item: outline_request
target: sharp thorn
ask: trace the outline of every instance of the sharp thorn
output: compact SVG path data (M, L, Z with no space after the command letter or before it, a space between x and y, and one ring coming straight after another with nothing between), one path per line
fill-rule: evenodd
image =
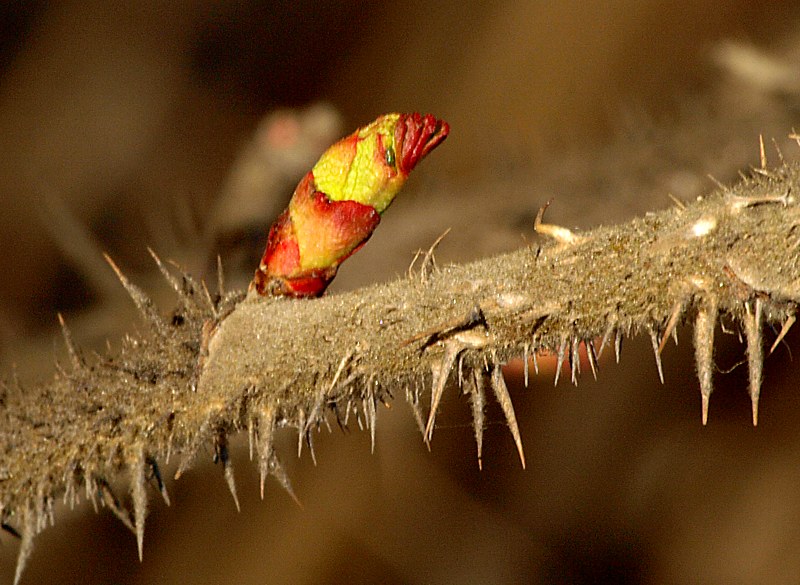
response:
M578 386L578 379L581 374L579 348L579 342L577 338L573 338L571 344L570 357L571 379L573 385Z
M305 433L306 442L309 448L309 450L312 460L314 466L317 467L317 461L313 443L313 436L311 430L310 430Z
M298 506L299 508L303 509L303 505L295 494L292 488L291 483L286 473L277 457L273 454L270 458L269 463L269 473L273 475Z
M796 318L795 314L790 314L787 318L783 325L779 334L772 345L769 351L770 356L785 337L795 322Z
M598 362L596 352L595 354L594 344L592 340L584 340L584 344L586 349L587 356L594 380L597 381L597 374L599 370Z
M370 430L371 446L371 454L374 454L376 433L377 407L374 395L371 395L366 398L365 407L365 416Z
M184 292L180 281L171 273L169 271L155 251L149 247L146 248L155 262L162 275L172 288L179 296L183 296Z
M523 469L526 467L526 463L519 430L512 402L503 376L502 369L499 363L495 362L492 368L491 385L497 400L502 409L515 442Z
M218 253L217 258L217 292L220 298L222 298L225 296L224 275L222 260L220 255Z
M678 320L682 314L683 306L683 302L679 302L674 305L672 313L668 321L660 342L658 348L659 356L662 352L670 335L672 334L676 327Z
M695 356L696 365L700 386L702 405L702 424L707 425L710 396L713 390L713 375L714 367L713 363L714 337L718 314L717 301L710 297L699 307L695 322L694 334Z
M660 354L658 350L659 346L659 342L657 334L655 328L649 328L649 331L652 345L656 362L659 378L662 384L664 384L664 377L661 359Z
M565 357L566 346L567 342L567 336L562 336L559 347L557 355L556 367L555 372L554 382L554 386L557 386L559 380L562 367Z
M307 418L305 412L304 408L298 408L298 444L297 455L298 459L302 456L303 441L305 431Z
M758 426L758 411L763 369L763 363L762 316L763 308L761 299L757 298L753 304L753 313L748 312L744 317L745 333L747 344L747 354L749 374L749 392L751 400L753 425Z
M69 358L74 370L77 371L83 368L84 363L78 352L73 340L71 332L67 326L61 313L58 313L57 315L61 328Z
M158 313L151 299L138 287L130 282L110 257L104 253L104 257L113 270L133 301L139 311L156 333L162 335L166 335L167 331L166 325Z
M134 523L139 557L140 563L143 558L143 543L145 520L147 512L147 496L145 488L145 468L146 458L142 448L140 446L130 469L131 477L131 492L134 514Z
M433 375L433 385L430 412L424 434L425 441L430 443L434 426L435 419L439 406L447 381L455 363L455 361L463 346L455 342L451 341L446 344L444 354L438 367L438 371L434 370Z
M36 532L34 513L29 504L26 504L21 513L21 525L20 529L21 535L21 541L18 553L14 581L14 585L18 585L20 581L28 560L33 548L33 542Z
M622 334L621 330L617 329L615 333L615 342L614 346L615 350L615 355L616 363L619 364L620 360L622 341Z
M161 495L163 500L167 506L171 505L170 499L165 485L162 478L159 467L156 460L154 458L150 458L149 461L153 474L153 476L156 481L158 489Z
M529 366L528 362L529 356L528 357L529 350L529 346L526 342L523 349L523 362L524 382L524 386L527 388L529 384Z
M420 406L418 393L411 392L410 388L406 388L406 395L407 401L411 407L414 418L420 432L424 438L425 430L425 424Z
M107 482L102 478L97 481L97 486L103 498L105 504L123 525L129 529L135 535L137 535L136 527L131 519L130 514L126 509L122 507L118 499Z
M483 372L476 368L473 373L470 390L470 395L474 430L477 448L477 457L479 470L482 470L482 449L483 439L485 398L483 386Z
M261 499L263 500L264 496L264 485L266 477L269 472L269 463L273 453L272 443L274 432L277 409L274 404L267 404L261 408L258 414L258 443Z
M605 348L615 330L615 327L613 322L609 320L608 324L600 344L599 351L598 349L597 354L598 360L602 355Z
M232 464L229 455L227 437L227 433L222 429L218 429L215 438L215 451L218 459L221 463L223 468L224 477L236 507L238 513L241 511L237 493L234 474Z

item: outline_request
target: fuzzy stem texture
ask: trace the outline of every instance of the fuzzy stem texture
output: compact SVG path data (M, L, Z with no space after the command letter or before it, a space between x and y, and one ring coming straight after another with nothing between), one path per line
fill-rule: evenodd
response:
M721 316L739 324L746 340L755 423L762 376L764 326L793 322L800 296L800 205L794 195L800 191L800 166L789 165L775 170L756 169L752 177L685 206L678 206L623 224L577 234L539 222L537 230L553 237L544 243L465 265L434 268L430 254L419 270L403 279L348 293L307 300L224 294L213 297L187 275L176 275L157 262L179 297L177 308L164 318L143 292L118 273L145 319L146 333L125 338L118 354L85 358L63 327L71 361L48 383L24 388L10 380L0 392L0 515L3 527L22 535L17 580L31 551L33 539L52 519L55 497L73 504L82 493L109 506L135 533L141 550L148 496L158 491L167 499L158 464L178 456L180 476L204 445L210 446L235 497L234 473L227 455L228 435L247 429L258 453L262 480L271 475L290 488L273 446L277 428L296 427L301 442L313 447L313 433L329 415L345 426L352 415L366 421L373 434L378 404L404 393L413 405L426 440L431 440L439 401L449 382L458 382L471 397L480 457L485 389L490 388L503 409L524 465L522 443L500 366L512 358L546 350L571 363L574 382L578 377L577 346L585 343L592 366L596 354L623 337L642 332L651 337L657 360L661 342L680 322L694 322L697 365L704 409L711 395L714 328ZM127 512L110 486L127 479L134 510ZM431 388L431 412L421 416L419 388Z

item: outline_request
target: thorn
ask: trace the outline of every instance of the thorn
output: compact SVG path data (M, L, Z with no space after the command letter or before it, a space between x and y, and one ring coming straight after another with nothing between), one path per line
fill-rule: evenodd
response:
M584 344L586 349L587 356L594 380L597 381L597 375L599 368L593 342L592 340L584 340Z
M363 402L363 407L367 424L370 430L371 440L371 454L374 454L377 415L376 400L370 386L370 392Z
M571 346L572 348L571 352L570 365L572 369L572 382L576 387L578 384L578 379L581 374L581 353L580 355L581 344L577 337L573 337Z
M567 338L566 336L562 336L558 350L554 381L554 386L557 386L559 380L563 362L564 362L566 348Z
M702 425L707 425L710 396L713 390L713 366L714 337L718 313L717 300L711 296L699 308L696 316L694 332L695 355L696 365L700 385L702 408Z
M407 270L407 276L410 280L413 276L413 270L416 263L419 258L422 254L422 250L418 249L415 254Z
M678 210L682 212L686 209L686 205L684 203L671 193L667 193L669 194L667 195L676 206Z
M780 343L788 333L791 328L795 322L796 318L795 314L789 315L784 323L778 336L771 347L768 355L771 355Z
M463 348L462 345L454 341L445 343L444 354L438 368L438 372L434 369L433 376L433 385L430 411L424 435L425 441L429 443L432 437L433 428L436 415L447 381L455 363L456 358Z
M103 478L97 481L97 486L103 498L103 502L122 524L126 527L135 535L137 534L136 529L131 519L130 514L126 509L122 507L118 499L109 485Z
M546 210L554 200L550 199L538 211L534 223L534 231L540 234L551 238L564 245L571 244L576 244L582 241L582 237L577 235L567 228L556 225L543 223L543 217Z
M578 378L581 372L580 366L579 343L576 337L571 342L570 358L571 380L574 386L578 387Z
M778 157L782 166L785 164L785 160L781 149L778 143L774 137L773 138L772 136L771 141L776 151Z
M483 372L476 368L473 372L471 388L469 392L472 409L473 423L477 449L477 457L479 470L482 470L482 450L483 438L485 397L483 387Z
M161 273L165 279L177 294L182 297L186 296L180 281L168 270L154 250L149 247L146 248L155 262Z
M195 434L195 438L185 448L180 462L174 476L174 480L178 480L188 469L201 446L209 435L209 431L212 425L211 421L216 417L213 416L219 412L214 412L201 424L199 431Z
M744 318L745 332L747 344L747 352L749 375L749 392L751 400L753 425L758 426L758 409L762 379L763 363L762 325L761 321L763 309L761 299L756 298L754 305L754 310L752 314L748 311Z
M298 446L297 455L298 459L301 457L303 444L303 437L307 419L306 414L304 408L298 408Z
M615 331L615 327L614 322L609 320L607 326L606 330L601 341L600 347L597 353L598 360L601 357L607 344L610 339L611 335Z
M436 269L436 264L434 254L435 250L444 238L448 235L452 228L447 228L433 243L428 250L423 258L420 268L420 276L422 281L425 282L430 278L430 274Z
M528 361L529 343L525 343L523 351L523 360L524 382L524 386L527 388L529 384L529 370Z
M91 502L94 510L95 514L99 514L99 510L96 498L96 493L98 489L97 484L97 480L92 477L88 477L85 484L86 496Z
M499 363L495 362L492 368L491 384L495 394L496 398L502 409L515 442L523 469L526 467L525 459L519 430L512 402L503 376L501 367Z
M146 460L143 449L140 445L130 470L131 476L131 494L134 512L134 523L139 557L140 563L143 558L143 542L145 521L147 510L147 497L145 487L145 462Z
M254 418L250 417L247 424L248 444L248 453L251 463L253 459L254 449L254 435L255 431L254 426Z
M167 331L165 324L158 313L151 299L138 287L129 281L110 257L104 253L104 257L114 271L141 314L156 333L162 336L166 335Z
M272 454L269 460L269 473L274 476L298 506L299 508L303 509L303 505L293 491L289 478L279 461L276 455Z
M622 334L621 330L617 329L615 333L615 346L614 344L615 351L615 355L616 363L619 364L620 360L621 349L622 343Z
M149 458L148 461L151 467L153 474L153 476L156 481L158 489L161 495L163 500L167 506L171 505L170 499L165 485L163 481L157 461L153 458Z
M72 336L70 331L66 324L64 319L61 313L58 313L57 315L62 331L63 336L70 360L75 371L82 369L84 365L84 363L77 350L74 344Z
M707 177L721 190L725 193L728 194L730 191L730 189L712 175L708 173Z
M223 469L224 477L235 504L237 512L241 512L240 506L236 489L235 479L232 464L230 460L228 448L227 435L226 431L220 428L216 431L214 449L215 447L215 459L221 462Z
M277 409L273 404L269 403L260 409L258 416L258 442L260 481L260 493L262 501L264 497L264 488L265 480L270 468L270 460L273 455L272 441L274 432Z
M225 296L224 275L222 260L220 255L218 253L217 258L217 292L220 298L222 298Z
M344 355L340 361L336 371L326 391L324 386L318 391L304 431L308 432L311 425L312 425L321 418L326 395L333 395L333 392L345 368L354 356L355 352L352 348Z
M760 163L762 171L767 169L767 161L764 144L763 135L759 133L759 143Z
M214 301L206 283L204 279L201 282L201 287L208 307L213 314L214 318L218 320L219 316L217 309L218 304Z
M658 350L660 344L659 343L657 334L654 328L648 326L649 331L655 358L659 376L661 383L664 384L664 378L661 359L660 354Z
M683 302L678 302L674 305L672 313L668 321L660 343L658 347L658 354L661 354L669 337L673 332L682 313L683 307Z
M311 430L310 430L305 433L306 444L307 443L312 460L314 466L317 467L317 463L313 441L313 436Z
M793 129L791 133L787 136L790 139L795 140L799 147L800 145L800 134L799 134Z
M21 541L18 553L14 581L14 585L18 585L20 581L28 560L33 548L33 540L35 536L35 520L33 511L31 509L30 504L26 504L21 513Z
M425 437L425 423L423 419L422 411L419 404L419 396L418 392L411 392L410 388L406 388L406 397L407 401L411 407L415 421L421 434Z

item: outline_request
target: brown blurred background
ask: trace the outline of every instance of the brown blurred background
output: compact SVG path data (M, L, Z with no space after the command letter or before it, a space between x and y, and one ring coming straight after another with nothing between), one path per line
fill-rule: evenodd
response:
M764 133L770 161L777 162L773 138L789 159L800 153L787 137L800 111L800 8L788 2L584 2L295 2L194 0L118 2L84 1L0 3L0 363L26 380L47 378L58 353L55 314L62 311L84 346L99 349L137 326L131 306L99 254L105 250L167 310L172 300L154 271L146 246L213 282L215 258L220 253L230 281L244 287L262 251L266 228L288 199L293 186L328 143L386 111L429 111L451 122L451 137L416 173L368 246L342 268L332 293L403 274L414 253L452 226L437 255L439 262L465 261L517 247L534 238L530 224L538 207L555 196L548 220L583 229L672 205L669 194L686 201L713 188L708 172L723 183L736 180L736 171L758 163L758 134ZM468 407L453 388L446 394L431 454L426 451L402 397L381 413L374 456L366 432L322 434L316 440L318 465L293 455L295 438L287 431L283 451L302 510L273 482L260 502L256 467L247 462L246 445L234 453L243 513L237 514L219 470L203 462L177 482L169 482L172 508L153 500L146 530L144 563L138 564L134 537L106 511L58 509L56 526L38 537L23 583L794 583L800 579L800 403L790 347L800 347L796 333L768 359L759 428L752 429L741 345L736 335L720 335L717 376L708 428L702 428L688 329L680 330L681 345L665 349L666 385L660 386L647 339L626 341L620 366L604 360L599 381L552 387L552 368L522 389L519 366L508 369L529 466L521 471L500 410L489 407L483 472L477 470ZM0 537L0 579L11 581L17 545L8 535Z

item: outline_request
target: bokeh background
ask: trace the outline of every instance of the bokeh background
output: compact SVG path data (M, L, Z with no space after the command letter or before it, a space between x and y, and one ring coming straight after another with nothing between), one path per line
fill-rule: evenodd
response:
M4 373L29 381L48 378L60 353L55 314L62 311L83 346L99 350L138 326L133 308L100 255L105 250L168 311L172 301L145 248L215 283L216 255L221 256L230 285L245 286L263 249L266 230L314 159L333 140L386 111L429 111L451 122L451 137L417 171L368 246L342 268L332 293L403 275L415 252L452 227L436 253L439 263L465 261L516 248L533 240L532 219L543 202L555 197L547 219L578 230L622 220L693 198L728 181L759 161L758 138L763 133L769 160L798 159L800 148L786 137L800 122L800 8L791 2L691 1L436 2L138 0L0 3L0 361ZM599 380L553 386L553 365L542 358L542 373L523 388L520 362L507 368L529 466L522 471L499 408L489 406L483 472L477 469L468 405L454 388L446 393L431 451L426 450L402 396L380 414L374 455L366 432L319 434L316 463L294 454L296 438L287 431L282 448L302 509L273 481L260 501L256 466L248 464L246 443L234 452L242 511L237 513L219 469L207 458L177 482L168 482L172 507L153 499L146 530L144 563L138 562L134 537L106 510L58 508L56 526L40 535L22 582L32 583L795 583L800 575L800 411L792 352L800 346L796 332L767 359L759 426L752 428L742 346L736 334L719 334L716 385L708 427L702 428L689 329L681 328L679 345L665 349L666 385L660 385L648 339L626 340L620 365L604 355ZM17 545L8 534L0 537L0 579L11 582Z

